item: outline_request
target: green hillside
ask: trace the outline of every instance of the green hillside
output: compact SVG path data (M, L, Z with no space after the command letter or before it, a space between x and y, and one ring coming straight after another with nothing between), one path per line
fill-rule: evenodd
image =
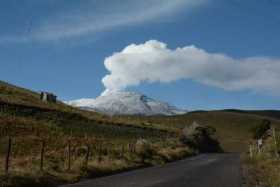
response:
M227 109L229 110L222 110L225 112L230 112L250 114L254 114L256 115L265 117L270 118L280 119L280 111L278 110L258 110L260 111L256 110L237 110L231 109L233 110Z
M280 111L252 111L230 110L225 110L221 111L203 111L191 112L187 114L183 115L175 116L164 116L142 117L129 116L123 117L116 117L116 121L129 121L140 124L150 127L154 127L168 130L176 132L180 132L184 127L190 125L195 121L200 124L214 127L217 131L217 137L225 151L232 152L242 152L248 150L248 145L249 141L252 141L252 136L251 129L255 126L263 122L264 118L270 120L273 126L280 128L280 121L278 117L276 117L280 115Z

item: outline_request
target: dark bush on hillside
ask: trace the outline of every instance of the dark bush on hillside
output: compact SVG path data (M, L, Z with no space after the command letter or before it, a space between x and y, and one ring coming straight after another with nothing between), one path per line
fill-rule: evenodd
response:
M265 119L266 120L261 121L263 122L253 127L251 130L253 134L253 138L256 139L260 139L270 128L271 123L270 121Z
M219 143L216 139L212 138L216 131L214 128L207 126L202 126L194 122L191 126L187 127L184 128L180 139L182 140L180 141L186 145L187 145L201 153L212 152L222 152L222 148L221 148Z

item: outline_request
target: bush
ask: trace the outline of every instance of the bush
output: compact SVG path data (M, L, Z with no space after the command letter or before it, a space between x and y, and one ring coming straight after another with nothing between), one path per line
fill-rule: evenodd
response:
M210 152L222 152L222 148L220 146L219 142L213 138L213 134L214 135L216 131L214 128L207 126L202 126L195 122L190 126L184 128L182 132L181 139L180 137L181 142L187 145L201 153Z
M135 145L136 152L141 158L143 163L146 160L144 159L150 158L152 157L154 152L152 147L150 143L145 139L138 139Z
M261 123L257 125L251 129L253 136L254 139L260 139L270 128L270 124L272 123L268 120L263 120L262 123Z

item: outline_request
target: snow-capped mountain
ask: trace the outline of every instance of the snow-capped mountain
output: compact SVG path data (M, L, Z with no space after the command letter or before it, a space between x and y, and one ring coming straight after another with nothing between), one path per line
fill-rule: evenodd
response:
M95 99L82 99L66 102L66 103L75 107L79 107L88 110L96 111L110 115L170 115L181 114L186 113L186 111L178 109L175 107L163 102L157 101L146 96L138 93L133 92L115 91L110 91L112 92L107 92L103 94Z

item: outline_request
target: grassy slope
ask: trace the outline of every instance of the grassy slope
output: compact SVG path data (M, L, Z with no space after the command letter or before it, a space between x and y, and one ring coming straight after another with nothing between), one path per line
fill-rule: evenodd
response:
M247 111L243 110L229 109L225 110L221 110L224 112L231 112L245 114L253 114L264 117L268 118L279 119L280 121L280 111L278 110L245 110Z
M191 124L195 121L201 124L211 126L217 129L217 136L221 143L221 144L225 151L234 152L238 152L247 151L248 147L248 143L251 139L252 136L250 130L254 125L261 123L263 119L269 119L273 125L279 128L280 126L280 120L274 117L280 115L280 111L273 111L271 114L270 111L245 111L228 110L224 111L208 111L192 112L185 115L169 117L160 116L156 117L134 117L130 116L124 117L117 117L117 120L121 121L131 120L129 121L147 126L156 126L157 128L168 129L174 131L178 131L187 125Z
M87 112L76 109L59 102L56 104L46 103L41 101L38 93L25 89L14 86L4 82L0 82L0 105L5 114L9 116L13 116L20 119L23 118L36 122L36 121L43 122L55 125L65 131L77 132L84 133L88 132L103 136L108 136L112 137L114 135L112 134L121 135L117 132L122 133L126 136L131 135L128 133L132 132L134 136L140 137L150 133L158 129L152 129L149 131L147 129L126 123L116 123L109 118L103 115L97 113L91 112Z

